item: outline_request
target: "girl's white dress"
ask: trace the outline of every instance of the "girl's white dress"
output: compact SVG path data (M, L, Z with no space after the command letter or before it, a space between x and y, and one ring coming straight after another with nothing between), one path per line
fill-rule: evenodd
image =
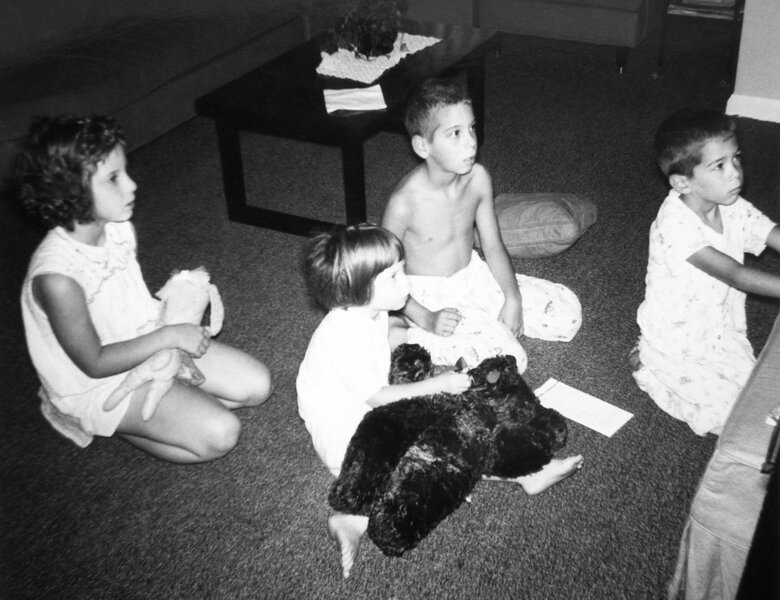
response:
M662 205L650 231L649 252L645 299L638 309L637 320L641 330L638 348L642 366L633 373L637 383L667 414L685 421L698 436L721 428L753 368L755 357L747 336L744 293L709 275L689 263L687 259L700 249L710 246L743 263L745 252L760 254L775 223L741 197L733 205L720 207L723 226L722 235L705 225L693 211L684 204L677 192L671 191Z
M299 369L296 383L299 414L312 438L314 450L333 475L338 476L349 443L362 418L372 407L366 402L380 389L388 384L391 352L388 339L388 314L382 311L374 320L362 311L338 308L330 311L315 330Z
M96 435L111 436L126 413L129 397L110 412L103 411L102 404L108 396L123 380L126 373L98 379L90 378L71 361L55 337L46 314L32 297L32 281L37 275L55 273L70 277L83 288L89 313L102 344L108 344L136 337L141 327L157 320L159 313L159 302L152 297L144 281L136 257L136 240L133 224L127 222L106 224L105 245L97 247L83 244L71 238L62 227L50 230L33 255L22 287L21 302L28 351L41 382L40 393L42 413L54 428L80 446L86 447Z

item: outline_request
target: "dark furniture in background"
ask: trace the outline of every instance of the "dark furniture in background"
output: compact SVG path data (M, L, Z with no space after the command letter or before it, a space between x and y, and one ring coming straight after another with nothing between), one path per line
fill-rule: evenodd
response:
M191 0L35 0L4 0L0 5L0 176L4 175L19 139L26 133L31 115L74 114L103 114L115 117L123 126L130 151L146 144L195 116L193 99L273 58L332 26L351 0Z
M625 70L630 50L640 45L660 24L664 0L408 0L408 17L417 20L443 22L493 29L506 33L588 43L615 47L618 70L621 74Z
M667 45L671 20L676 19L720 21L730 27L731 45L730 55L726 66L727 71L722 81L724 87L732 83L735 77L741 34L745 0L665 0L659 41L658 64L654 76L658 77L662 74L668 53Z
M341 151L347 224L366 220L365 181L363 143L381 130L405 133L401 121L401 109L412 87L428 77L465 71L478 125L478 139L482 139L484 96L484 55L501 42L494 31L438 24L407 22L403 31L414 34L438 37L443 41L403 58L400 63L386 71L371 85L380 84L388 109L344 114L326 112L323 90L365 87L359 82L320 76L315 71L321 60L321 37L301 45L270 62L195 100L197 114L213 118L216 123L224 186L229 218L234 221L305 236L315 229L327 227L329 223L303 216L247 204L240 134L245 131L339 147Z

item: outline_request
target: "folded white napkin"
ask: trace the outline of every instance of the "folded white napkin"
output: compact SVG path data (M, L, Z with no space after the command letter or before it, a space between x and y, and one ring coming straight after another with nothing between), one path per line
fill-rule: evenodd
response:
M382 92L381 86L377 84L371 87L363 88L333 89L327 89L323 90L327 113L331 113L338 110L364 111L371 110L379 110L387 108Z

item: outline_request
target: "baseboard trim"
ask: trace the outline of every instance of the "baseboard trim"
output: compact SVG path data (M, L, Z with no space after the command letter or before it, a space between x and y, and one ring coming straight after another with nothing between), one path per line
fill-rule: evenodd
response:
M732 94L728 101L726 110L727 114L736 115L759 120L776 122L780 123L780 99L774 99L743 95L741 94Z

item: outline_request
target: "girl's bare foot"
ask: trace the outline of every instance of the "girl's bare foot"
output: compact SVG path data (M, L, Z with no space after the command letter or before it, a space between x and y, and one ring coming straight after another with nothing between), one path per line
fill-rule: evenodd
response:
M526 476L518 477L516 480L524 489L529 495L534 495L543 491L574 473L582 468L584 460L581 454L560 459L553 459L539 471Z
M367 529L368 523L368 517L356 515L337 513L328 518L328 530L329 534L337 543L340 551L341 559L341 563L344 579L348 578L351 569L357 557L359 550L362 537Z

